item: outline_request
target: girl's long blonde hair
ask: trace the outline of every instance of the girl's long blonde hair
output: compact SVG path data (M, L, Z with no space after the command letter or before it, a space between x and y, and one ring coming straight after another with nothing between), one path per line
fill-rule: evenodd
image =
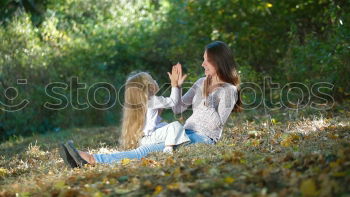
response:
M128 149L137 148L139 140L142 136L142 132L145 122L147 107L149 96L156 92L156 86L154 81L152 77L148 73L144 72L137 72L129 75L126 81L125 88L124 104L123 108L122 131L120 141L121 144L124 149Z

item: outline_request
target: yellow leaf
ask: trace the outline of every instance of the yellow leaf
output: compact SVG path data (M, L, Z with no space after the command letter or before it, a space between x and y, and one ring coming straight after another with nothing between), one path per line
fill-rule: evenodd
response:
M253 140L252 141L252 146L256 147L260 145L260 140L259 139L255 139Z
M242 164L246 164L247 162L248 161L244 159L240 159L240 163Z
M7 175L9 173L7 169L1 168L0 169L0 177L3 176Z
M167 188L170 190L175 191L173 190L178 190L180 188L180 184L178 183L172 183L168 185L167 184Z
M122 159L121 164L124 165L128 165L129 164L131 160L127 158L123 158L125 159Z
M144 166L150 166L151 167L160 166L160 163L159 163L155 161L150 159L142 158L141 161L141 165Z
M280 142L281 146L287 147L291 146L291 145L296 143L301 139L300 136L299 136L295 134L288 134L290 135L286 135L286 137Z
M234 178L230 177L226 177L224 180L225 183L229 183L230 184L234 182L236 180Z
M290 138L285 138L287 139L282 140L280 144L282 145L280 146L289 147L292 143L292 142Z
M99 192L95 192L93 196L94 197L103 197L104 196L103 193Z
M317 196L318 194L315 182L311 179L306 179L308 180L305 180L301 183L300 190L302 194L302 196L309 197Z
M271 123L275 125L276 123L277 125L277 120L273 118L271 119Z
M164 188L160 185L157 185L155 188L154 194L156 195L160 193L163 189Z
M64 188L65 186L65 182L61 180L62 181L58 181L57 184L56 182L54 186L55 188L60 190Z

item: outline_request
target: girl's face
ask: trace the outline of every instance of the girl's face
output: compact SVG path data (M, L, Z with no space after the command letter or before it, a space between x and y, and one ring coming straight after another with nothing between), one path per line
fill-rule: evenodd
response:
M204 60L202 64L202 66L205 70L205 74L208 78L208 76L215 77L217 74L215 66L210 62L209 63L207 53L205 50L204 57L203 55Z
M151 95L155 95L159 90L159 87L157 81L152 78L150 78L150 93Z

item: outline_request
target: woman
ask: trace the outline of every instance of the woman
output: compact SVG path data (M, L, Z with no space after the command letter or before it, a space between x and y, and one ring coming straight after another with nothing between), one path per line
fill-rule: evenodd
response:
M232 111L241 111L241 102L239 92L240 79L236 70L236 66L232 52L224 42L216 41L206 46L204 53L202 66L205 70L205 77L199 79L195 83L176 105L172 108L174 113L181 113L192 105L193 113L186 121L184 126L186 134L191 139L191 144L198 143L214 144L220 139L224 125ZM89 154L76 150L71 142L65 144L68 159L75 162L78 167L88 163L90 164L101 163L112 163L120 161L124 158L135 159L140 159L147 156L149 153L162 151L165 147L163 143L144 145L130 151L120 152L109 154ZM179 78L182 78L182 72L181 65L176 65L180 73Z

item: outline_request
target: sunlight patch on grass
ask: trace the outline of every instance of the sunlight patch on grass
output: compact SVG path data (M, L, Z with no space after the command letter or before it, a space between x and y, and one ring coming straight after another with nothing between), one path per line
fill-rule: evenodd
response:
M326 127L330 126L330 121L321 117L322 118L309 119L305 119L301 121L298 121L296 124L292 125L292 126L291 130L287 131L290 133L296 133L309 134L314 132L321 131Z
M37 140L34 144L30 143L25 153L29 158L40 159L44 157L45 155L49 154L49 152L40 150L40 146L37 145Z

